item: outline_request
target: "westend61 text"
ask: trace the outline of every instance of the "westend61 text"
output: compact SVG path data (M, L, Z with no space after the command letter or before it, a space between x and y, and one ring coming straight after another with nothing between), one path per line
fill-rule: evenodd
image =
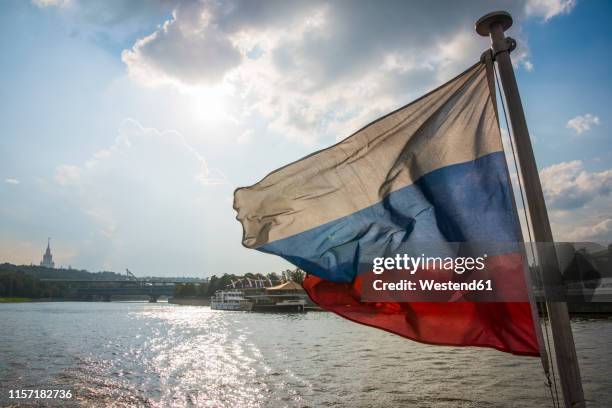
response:
M414 291L419 289L423 291L492 291L493 289L491 280L473 280L469 282L455 282L451 281L443 282L437 282L433 280L418 280L419 286L417 287L417 282L406 280L402 280L395 282L385 282L382 280L375 280L372 285L374 290L379 291Z

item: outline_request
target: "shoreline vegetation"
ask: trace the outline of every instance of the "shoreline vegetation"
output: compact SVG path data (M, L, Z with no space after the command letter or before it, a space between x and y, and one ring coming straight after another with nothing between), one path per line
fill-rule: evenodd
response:
M21 303L30 302L34 299L31 298L23 297L0 297L0 303Z
M29 265L16 265L4 263L0 265L0 298L11 299L20 298L34 300L60 301L70 298L70 292L67 284L60 282L50 282L42 280L44 279L96 280L124 279L126 277L114 272L105 271L94 273L84 270L80 270L68 268L49 268L41 266Z
M0 266L0 303L81 300L88 300L76 297L69 284L65 282L46 281L45 279L57 279L87 281L122 280L131 280L125 275L110 271L92 272L68 268L50 268L32 265L15 265L3 262ZM170 303L185 304L207 304L216 291L225 289L270 286L280 283L284 279L290 279L300 284L304 281L305 274L301 269L283 271L279 273L257 274L248 273L243 275L225 274L220 276L214 275L199 282L179 283L174 288ZM147 277L147 279L161 279L156 277ZM185 278L162 278L180 280Z
M0 304L39 302L88 301L95 300L76 297L67 283L43 281L46 279L61 279L98 281L109 280L130 280L124 275L111 271L93 272L82 270L59 268L55 269L31 265L16 265L4 263L0 265ZM271 286L279 283L284 279L289 279L301 284L305 276L304 272L299 269L283 271L279 273L257 274L248 273L243 275L226 274L219 276L214 275L207 279L200 282L179 283L174 288L173 294L168 298L168 303L180 305L206 306L210 305L210 299L217 290L224 290L234 288L239 289L248 288L259 285ZM568 303L571 315L612 316L612 302L586 302L584 303ZM113 300L147 300L142 296L116 296ZM538 304L540 315L542 305Z

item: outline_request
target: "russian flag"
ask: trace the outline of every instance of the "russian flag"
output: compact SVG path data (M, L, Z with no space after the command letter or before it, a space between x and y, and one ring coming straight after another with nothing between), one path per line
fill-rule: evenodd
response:
M303 285L312 300L324 308L356 322L383 329L420 342L456 346L482 346L522 355L540 355L530 302L363 302L359 265L368 262L365 254L390 254L408 244L418 247L418 242L489 242L520 243L520 228L516 214L488 75L484 64L478 63L448 83L411 103L377 120L335 145L312 154L271 173L257 184L235 190L234 207L244 230L242 245L285 258L308 273ZM489 259L489 264L504 265L506 269L523 272L524 262L520 252L500 254Z

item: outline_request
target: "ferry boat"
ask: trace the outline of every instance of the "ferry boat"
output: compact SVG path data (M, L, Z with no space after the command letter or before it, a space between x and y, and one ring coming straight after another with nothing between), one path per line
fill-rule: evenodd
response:
M238 290L223 290L215 292L210 303L211 309L216 310L243 311L251 311L253 308L253 303L245 298L243 292Z

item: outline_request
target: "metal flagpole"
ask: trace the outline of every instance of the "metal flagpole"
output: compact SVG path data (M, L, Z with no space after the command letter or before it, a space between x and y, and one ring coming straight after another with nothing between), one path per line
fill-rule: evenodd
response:
M567 303L558 300L564 299L563 283L553 243L552 233L525 117L509 53L515 48L516 43L513 39L505 37L504 33L512 24L512 18L509 13L502 11L487 14L478 20L475 27L478 34L491 37L493 57L497 64L509 115L510 123L516 143L517 154L521 170L537 251L539 263L542 269L547 308L553 337L556 359L565 406L569 408L580 408L585 407L582 385L575 347L568 314Z

